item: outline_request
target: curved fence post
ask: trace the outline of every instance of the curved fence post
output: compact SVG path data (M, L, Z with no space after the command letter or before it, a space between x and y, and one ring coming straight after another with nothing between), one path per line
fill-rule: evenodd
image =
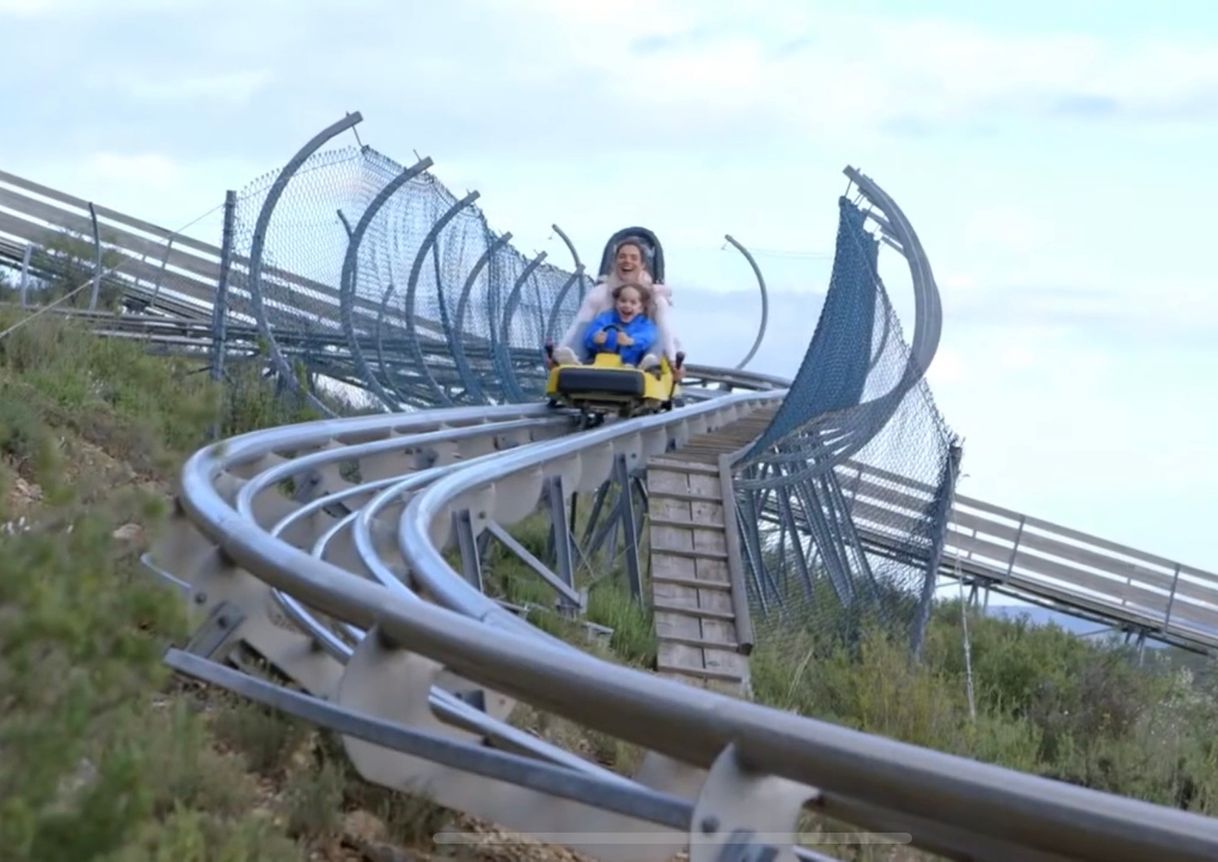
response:
M564 243L568 249L572 257L575 267L575 271L579 280L579 301L582 303L585 293L585 284L582 276L586 269L582 262L574 245L567 234L556 224L552 224L552 228Z
M737 478L736 488L746 492L762 491L776 496L776 511L763 504L755 517L741 522L742 545L751 548L778 537L780 544L760 556L762 583L773 587L764 569L784 568L792 555L801 569L808 565L801 548L793 555L788 553L787 538L803 543L796 533L807 534L817 555L814 576L824 587L800 598L781 577L774 596L793 603L793 614L817 613L822 625L841 626L836 635L856 639L869 621L904 629L911 653L916 656L922 644L942 548L957 454L949 452L932 404L926 441L946 463L929 482L939 494L928 501L909 498L899 522L875 511L887 489L871 489L864 501L845 494L839 470L879 436L915 394L938 344L942 318L938 292L921 244L898 206L871 180L848 167L847 173L860 190L862 205L839 199L840 219L833 273L818 327L786 397L764 429L739 458L738 469L765 465L775 469L770 478ZM911 275L917 312L911 346L905 346L893 308L878 274L878 255L883 240L904 257ZM907 535L900 556L874 557L874 535L890 528ZM880 227L881 237L868 230L868 218ZM773 624L767 637L782 637ZM916 438L901 443L916 447ZM732 242L749 259L746 249Z
M576 269L566 281L559 291L548 315L543 338L547 342L553 340L558 316L562 303L571 287L578 281L582 284L584 269L583 263L577 263Z
M366 379L368 386L389 410L397 409L398 405L373 373L364 356L354 325L354 309L356 284L358 276L358 254L364 236L372 221L389 199L406 183L434 164L430 158L425 158L399 174L382 188L366 208L354 229L349 229L349 244L344 258L340 280L340 305L341 325L358 372ZM340 210L338 215L346 227L349 223ZM380 370L385 373L383 364ZM378 314L378 330L380 318Z
M422 242L413 262L406 293L404 321L405 327L405 338L417 363L417 371L424 381L441 404L450 405L452 400L435 379L427 366L419 341L414 311L414 302L418 279L425 257L440 233L457 214L480 197L480 192L474 191L454 203L433 225ZM392 291L386 294L376 325L376 340L379 352L382 344L382 325ZM390 379L390 384L399 396L406 397Z
M465 314L469 296L478 277L496 252L510 241L512 234L507 232L490 243L473 267L467 277L458 301L449 344L460 376L465 384L467 392L472 392L475 400L483 403L487 400L480 381L470 365L464 349L463 329ZM488 338L487 345L487 358L493 361L493 340Z
M211 378L215 381L222 380L226 346L226 333L228 312L227 303L231 265L235 216L237 196L235 191L228 190L225 197L219 281L217 285L216 298L213 304L212 329L212 355Z
M762 303L762 311L761 320L755 341L746 356L734 367L741 370L753 359L763 340L766 331L768 319L768 294L764 278L760 269L751 253L740 243L729 234L725 234L725 240L733 245L746 259L753 271L758 282Z
M543 251L526 266L515 282L504 307L503 317L500 322L500 343L496 352L496 365L502 376L504 388L509 397L517 401L524 401L527 397L519 383L512 364L509 327L523 286L536 269L547 258L547 253Z
M887 392L863 402L861 385L849 404L841 403L842 393L831 390L831 381L819 377L821 370L809 362L826 349L819 327L791 388L797 397L783 406L743 460L750 461L802 428L809 427L820 413L832 412L837 415L836 427L843 429L819 457L821 470L830 470L862 449L884 426L899 407L906 395L923 377L937 349L942 326L941 301L928 259L911 225L895 202L872 180L850 166L843 171L858 187L864 198L883 215L852 210L851 221L871 217L894 242L894 247L905 257L910 271L915 302L915 326L903 373ZM864 371L868 372L876 363L869 350ZM874 266L873 251L866 255ZM852 230L862 230L858 224Z
M89 201L88 206L91 222L94 246L94 259L93 274L89 310L95 310L99 295L101 272L102 254L98 221L94 204Z
M362 115L357 111L330 125L313 137L287 162L274 181L263 203L255 224L249 258L248 290L259 332L268 343L272 363L280 378L297 391L301 390L310 404L327 416L333 416L334 412L297 380L290 366L280 350L267 321L261 290L262 264L266 234L275 207L295 173L311 155L332 138L362 121Z

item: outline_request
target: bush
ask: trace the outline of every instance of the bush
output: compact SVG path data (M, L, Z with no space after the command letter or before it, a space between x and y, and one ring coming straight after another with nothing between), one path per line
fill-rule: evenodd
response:
M977 716L969 716L959 601L937 605L929 624L920 663L910 659L904 640L875 629L868 630L856 648L796 627L787 633L762 638L750 662L754 692L759 701L873 733L1105 791L1209 814L1218 810L1218 746L1212 743L1210 730L1218 720L1218 699L1187 671L1175 667L1165 651L1153 651L1143 668L1129 648L1083 640L1056 626L1033 626L1027 621L985 617L970 609L968 620Z
M222 392L193 361L150 357L134 344L96 339L69 321L38 317L0 341L0 473L6 511L17 482L25 482L24 523L0 534L0 784L0 845L13 861L59 859L137 862L168 859L303 860L307 842L298 843L285 836L287 820L308 811L304 802L271 798L246 770L245 757L271 774L282 775L285 757L300 738L298 727L249 707L224 703L212 692L200 699L178 685L160 660L165 646L186 636L184 613L176 594L162 589L138 563L139 551L165 511L166 481L187 453L205 443L218 414L232 433L248 430L247 423L292 421L303 413L279 399L248 367L235 369L244 384ZM229 752L213 736L212 725L228 731ZM115 528L133 522L144 528L135 535Z
M240 767L212 751L200 720L184 703L155 694L166 687L170 676L159 660L166 641L185 635L182 607L173 595L155 585L110 535L116 520L94 513L76 518L64 529L5 537L0 562L0 689L4 693L0 721L0 746L6 766L0 774L0 840L12 860L91 859L117 852L119 858L157 858L182 838L177 828L189 821L217 848L234 839L227 832L246 833L249 852L279 859L294 858L252 839L260 833L244 822L254 790ZM151 825L168 817L169 832Z

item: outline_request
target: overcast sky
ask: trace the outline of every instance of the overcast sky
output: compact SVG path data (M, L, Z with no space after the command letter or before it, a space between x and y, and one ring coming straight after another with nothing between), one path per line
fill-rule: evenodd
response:
M0 0L3 124L0 167L174 229L282 162L318 130L354 109L364 113L359 138L405 165L418 153L435 159L435 175L457 193L476 188L493 228L512 231L521 250L568 260L550 225L557 221L591 260L611 232L629 223L650 225L664 241L683 336L695 361L733 365L748 349L759 313L749 268L722 239L729 232L755 252L774 294L767 342L751 367L791 376L810 337L828 277L844 165L857 165L895 197L923 241L941 289L945 315L943 342L928 378L948 423L965 437L965 493L1218 571L1218 459L1213 442L1218 410L1218 288L1209 259L1218 183L1218 4L1178 0L1158 6L1103 0L1003 3L773 0L753 8L726 2L616 2L347 0L343 3L107 0ZM908 283L887 254L891 293L908 317ZM212 215L189 232L218 243L219 219Z

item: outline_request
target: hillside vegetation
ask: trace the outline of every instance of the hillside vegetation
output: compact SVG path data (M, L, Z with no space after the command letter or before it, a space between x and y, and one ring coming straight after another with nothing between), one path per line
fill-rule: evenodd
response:
M332 738L282 716L175 678L159 662L166 642L181 643L187 633L180 605L138 562L168 511L175 472L218 421L222 436L311 417L274 396L253 367L234 366L223 389L210 383L201 361L146 356L136 344L98 340L62 321L39 320L0 340L0 760L0 845L14 862L61 860L123 862L437 858L429 836L456 816L422 799L393 795L360 782ZM977 716L970 718L964 678L959 605L936 611L921 664L911 664L898 646L873 635L851 653L808 630L763 641L752 663L758 700L869 731L1208 814L1218 805L1218 756L1211 738L1218 706L1211 682L1157 661L1140 670L1126 653L1080 641L1058 630L974 617L970 622ZM592 644L584 627L544 610L533 614L537 624L618 661L646 668L655 655L649 616L631 604L619 581L604 578L592 590L590 618L615 630L610 639ZM518 723L624 772L637 765L640 750L524 707L513 717ZM547 594L518 563L498 552L487 561L492 588L513 601L545 603ZM540 554L545 533L526 522L519 538ZM523 858L467 849L478 858Z
M1218 724L1218 689L1211 662L1150 648L1141 666L1132 646L1082 639L1056 626L1031 626L1026 621L986 617L973 608L967 614L976 715L970 713L960 603L954 600L936 606L920 663L909 662L904 645L873 631L853 650L819 638L813 631L787 632L762 641L750 663L758 700L854 728L1076 784L1210 815L1218 813L1218 749L1212 731Z
M174 679L159 661L166 642L182 643L188 633L180 603L138 563L168 510L174 475L184 457L207 441L209 428L218 421L223 435L310 418L310 412L283 406L252 368L235 368L224 390L212 385L200 362L147 356L134 344L98 340L60 320L38 320L0 342L0 664L0 844L13 861L108 860L115 862L238 862L366 858L360 850L412 844L434 831L439 810L427 803L371 789L351 774L339 749L315 730L232 697Z

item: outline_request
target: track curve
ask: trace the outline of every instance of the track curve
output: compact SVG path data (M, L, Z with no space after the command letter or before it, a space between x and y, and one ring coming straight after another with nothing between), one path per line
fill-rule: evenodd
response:
M158 560L191 585L202 611L229 601L245 611L240 638L313 695L352 711L516 757L514 780L493 779L345 735L347 751L365 778L405 790L425 786L436 802L609 859L666 859L683 843L691 843L691 859L709 858L728 837L701 829L708 815L760 830L757 841L776 841L773 810L791 815L809 801L824 813L877 831L907 830L921 845L955 852L1058 853L1070 858L1136 859L1157 856L1170 844L1176 858L1213 858L1218 842L1215 821L1065 785L871 736L683 685L595 658L534 628L468 583L443 555L454 542L454 514L468 511L478 532L493 522L509 526L535 510L547 477L561 475L570 489L592 490L609 475L619 454L635 465L786 394L779 389L723 395L679 410L574 434L575 418L537 405L440 409L411 414L324 420L243 435L197 452L182 469L179 527ZM639 745L651 752L637 777L622 777L509 726L505 720L517 701ZM312 482L312 500L288 498L279 488L290 478L299 489ZM268 607L286 601L295 625L276 623ZM343 463L359 465L359 481L343 479ZM609 842L612 833L634 835L633 843ZM828 858L800 849L802 859Z

